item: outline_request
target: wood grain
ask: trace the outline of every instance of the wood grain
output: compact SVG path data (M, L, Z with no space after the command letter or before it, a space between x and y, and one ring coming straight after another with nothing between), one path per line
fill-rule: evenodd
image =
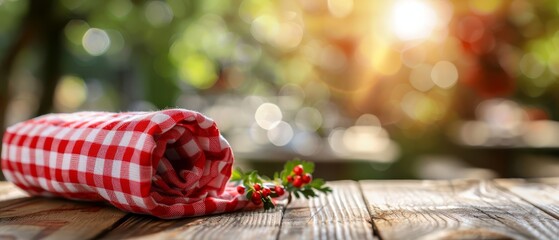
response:
M559 178L548 178L546 179L535 179L531 180L519 179L500 179L496 180L497 185L506 189L540 209L559 220Z
M371 220L357 182L351 181L340 181L336 182L329 182L328 185L333 188L333 193L325 196L321 195L320 197L307 200L296 200L289 204L285 212L282 223L279 239L374 239Z
M163 220L145 216L134 215L103 237L103 239L122 239L126 238L141 239L233 239L255 239L259 240L272 239L276 239L278 234L283 212L285 208L284 205L280 205L272 210L265 211L261 209L257 210L230 213L194 218L187 218L180 220Z
M513 179L500 179L492 181L463 180L443 181L342 181L327 183L335 190L332 194L308 200L295 200L286 207L282 205L271 211L256 210L176 220L163 220L147 216L127 214L107 205L48 198L30 197L10 183L0 182L0 239L88 239L92 238L115 239L133 238L138 239L315 239L374 239L377 233L383 240L398 239L474 239L484 238L497 239L556 239L559 234L559 178L533 180Z
M195 224L200 221L200 218L189 218L177 220L165 220L149 216L144 216L140 215L130 214L122 223L115 228L110 231L106 232L103 236L100 236L101 239L116 239L139 238L143 236L154 235L163 231L171 231L177 228Z
M97 203L84 203L72 201L37 197L38 198L24 198L5 200L0 208L0 239L88 239L93 238L107 229L124 216L125 213L111 207Z
M369 210L380 235L384 240L395 239L477 239L481 238L502 239L556 239L559 234L559 221L553 217L514 195L499 188L492 181L461 180L451 181L360 181Z

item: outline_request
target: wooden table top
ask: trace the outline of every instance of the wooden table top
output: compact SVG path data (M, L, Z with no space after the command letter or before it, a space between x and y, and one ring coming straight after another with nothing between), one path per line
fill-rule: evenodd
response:
M41 238L60 239L113 239L132 238L155 239L281 239L464 239L488 238L493 239L559 239L559 177L533 180L513 179L500 179L488 181L470 180L433 181L399 180L336 181L328 183L334 190L333 194L308 200L297 200L269 211L258 210L176 220L162 220L151 217L125 213L100 203L87 203L56 199L29 197L9 183L0 181L0 239L37 239Z

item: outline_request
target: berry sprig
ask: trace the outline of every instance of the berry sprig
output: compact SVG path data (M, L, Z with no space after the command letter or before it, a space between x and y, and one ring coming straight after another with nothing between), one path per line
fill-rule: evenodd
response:
M239 169L235 170L232 175L231 181L238 181L237 191L241 194L245 194L246 198L253 202L256 205L263 205L265 209L270 209L276 207L272 199L283 196L287 192L289 200L293 194L297 198L303 197L307 198L316 197L318 192L328 193L332 191L329 187L325 186L325 181L321 179L313 179L312 174L314 170L314 163L295 159L287 162L281 172L275 172L272 180L265 176L261 176L255 171L245 173Z

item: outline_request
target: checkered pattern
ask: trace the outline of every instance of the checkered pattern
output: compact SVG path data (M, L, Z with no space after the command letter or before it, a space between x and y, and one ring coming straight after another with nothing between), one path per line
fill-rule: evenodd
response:
M239 209L247 205L247 201L232 188L226 187L231 173L233 158L230 146L220 134L214 122L197 112L179 109L171 109L157 112L129 112L125 113L83 112L68 114L49 114L17 124L7 129L2 142L2 170L7 179L33 195L54 196L83 200L104 200L123 210L137 213L153 215L162 218L174 218L226 212Z

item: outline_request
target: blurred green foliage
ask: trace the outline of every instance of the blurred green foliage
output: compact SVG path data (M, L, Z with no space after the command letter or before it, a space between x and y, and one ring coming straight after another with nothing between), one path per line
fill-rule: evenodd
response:
M466 147L487 147L517 141L524 137L511 125L540 120L557 120L559 112L558 77L559 68L559 2L542 0L486 1L416 1L419 5L402 5L405 14L396 12L401 1L331 0L327 1L187 0L148 1L130 0L95 1L77 0L0 0L0 127L44 113L85 110L124 111L182 107L210 114L238 146L257 145L262 148L246 148L248 152L266 152L266 146L271 145L310 157L323 158L322 153L331 158L377 160L372 168L384 172L393 163L392 176L414 176L418 156L433 154L463 154ZM279 131L258 126L255 112L267 101L281 109L278 119L272 119L273 126L284 126ZM460 127L464 121L481 121L486 135L467 135ZM414 31L414 26L427 27L421 31ZM411 7L417 11L405 12Z

